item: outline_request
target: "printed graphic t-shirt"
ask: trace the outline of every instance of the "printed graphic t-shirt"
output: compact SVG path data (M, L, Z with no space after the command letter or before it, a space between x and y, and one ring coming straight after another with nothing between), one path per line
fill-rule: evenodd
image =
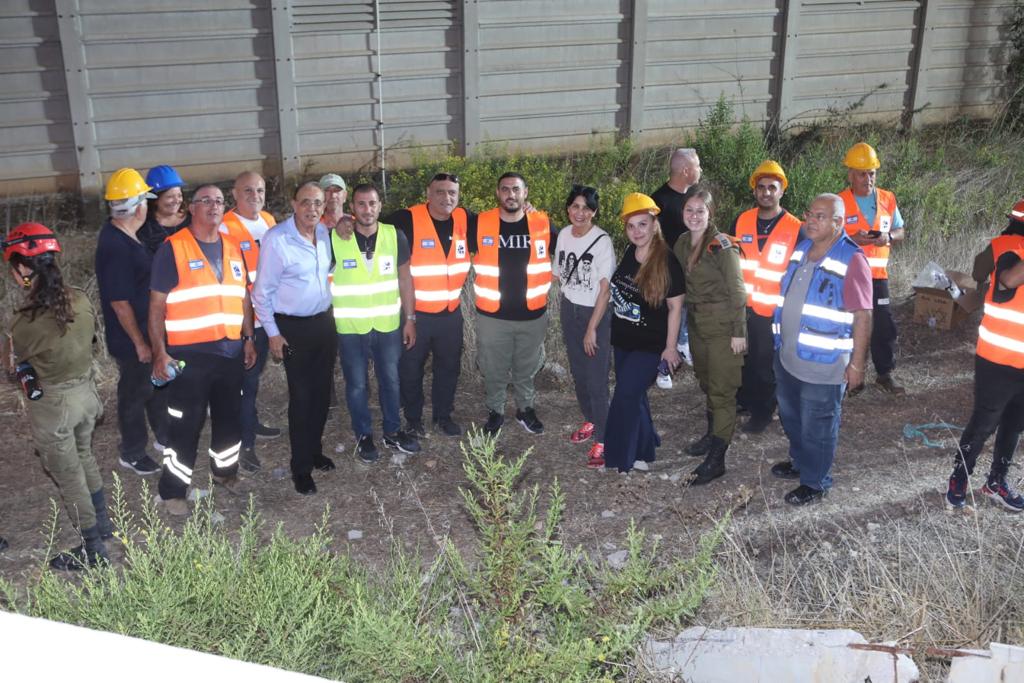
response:
M629 245L611 279L611 306L613 314L611 324L611 342L614 347L629 351L643 351L659 354L665 349L668 330L668 308L664 301L655 309L645 301L634 280L641 266L635 257L635 246ZM667 253L670 282L666 299L685 294L685 280L682 268L672 251Z

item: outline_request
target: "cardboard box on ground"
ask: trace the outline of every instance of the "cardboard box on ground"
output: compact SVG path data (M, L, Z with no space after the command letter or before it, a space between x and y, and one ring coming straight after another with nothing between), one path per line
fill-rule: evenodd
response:
M977 285L970 275L958 271L948 270L930 261L912 283L915 301L913 321L918 324L926 325L934 329L949 330L957 326L983 305L984 293L977 290Z

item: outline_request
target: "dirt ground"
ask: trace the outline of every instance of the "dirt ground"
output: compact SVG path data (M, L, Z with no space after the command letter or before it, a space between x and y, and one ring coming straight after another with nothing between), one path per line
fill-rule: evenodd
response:
M538 414L547 426L544 436L531 436L513 421L511 404L499 446L512 456L532 447L523 483L546 485L556 477L564 489L567 507L562 529L563 540L601 556L621 547L631 518L670 548L688 548L698 532L735 507L733 528L754 537L770 515L773 526L835 528L921 515L921 506L941 508L953 433L929 432L948 447L935 449L904 437L904 426L944 421L963 427L970 411L973 374L972 355L978 315L950 333L911 324L912 302L904 301L896 310L901 336L896 378L908 388L905 396L891 396L872 386L845 404L832 493L821 504L790 510L781 499L794 483L771 478L769 467L787 455L787 442L776 419L764 434L751 437L738 432L727 458L728 475L705 487L688 488L685 476L700 460L686 456L682 448L704 431L703 399L690 372L680 372L672 390L650 389L655 422L664 443L650 472L624 476L585 468L587 446L574 446L567 437L581 420L570 386L548 369L539 376ZM474 549L477 535L456 491L465 484L458 441L435 433L423 442L424 452L399 465L382 449L382 460L368 467L353 455L354 440L343 404L331 411L325 437L325 452L336 460L336 471L315 475L320 493L310 497L297 496L282 468L288 465L288 437L260 441L256 447L265 467L255 475L243 475L243 491L252 495L269 528L279 524L296 538L311 533L328 506L337 549L374 562L387 555L389 541L386 519L404 545L430 555L437 539L449 534L460 548ZM0 574L21 583L45 563L47 524L56 487L45 475L33 453L24 422L19 387L7 383L0 387L0 428L5 437L0 455L0 532L11 544L0 556ZM97 429L94 449L109 487L113 473L122 478L132 507L138 508L143 478L118 467L114 388L117 369L104 362L101 384L108 419ZM259 403L262 422L286 427L286 390L282 366L270 362L263 376ZM474 372L462 374L454 418L464 426L485 421L482 385ZM216 494L216 507L229 527L237 524L247 505L247 495ZM1024 530L1024 520L983 504L983 513ZM74 545L74 535L62 512L58 548ZM201 457L196 472L197 485L206 488L207 465ZM360 540L347 540L351 530L363 532ZM152 491L156 477L146 479Z

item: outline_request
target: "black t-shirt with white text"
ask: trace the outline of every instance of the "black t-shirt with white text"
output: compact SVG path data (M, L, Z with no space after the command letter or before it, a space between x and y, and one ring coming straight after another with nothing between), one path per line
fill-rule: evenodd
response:
M635 256L635 247L631 244L626 250L611 280L611 345L629 351L642 351L660 354L665 349L668 330L668 307L664 301L656 308L652 308L644 299L635 281L640 265ZM685 294L685 280L683 270L674 254L670 250L667 254L670 281L666 299Z
M511 224L501 219L499 237L499 277L500 309L493 314L477 310L478 314L504 320L521 321L538 319L546 312L546 306L536 310L529 310L526 305L527 271L532 249L527 217ZM549 241L546 252L548 260L554 252L557 239L557 230L551 226L549 221ZM475 238L471 243L474 252L477 246Z

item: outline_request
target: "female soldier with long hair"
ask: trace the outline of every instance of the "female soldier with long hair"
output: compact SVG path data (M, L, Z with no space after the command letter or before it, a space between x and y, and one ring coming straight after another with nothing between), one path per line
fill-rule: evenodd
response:
M42 392L27 402L28 416L34 445L44 468L57 484L67 512L83 541L82 545L58 554L49 561L52 568L60 570L79 570L108 560L104 539L112 535L101 476L92 452L92 438L97 418L103 413L92 374L92 348L95 331L95 315L91 304L83 291L67 287L54 255L62 250L54 233L39 223L26 223L15 228L3 241L4 257L15 281L25 292L24 304L16 309L11 328L11 339L20 374L33 373Z

